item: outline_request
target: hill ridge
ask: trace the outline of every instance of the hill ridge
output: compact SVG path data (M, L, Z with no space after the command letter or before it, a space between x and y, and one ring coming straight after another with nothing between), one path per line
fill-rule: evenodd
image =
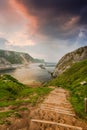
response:
M72 64L83 60L87 59L87 46L84 47L83 47L76 49L76 50L66 54L61 58L57 64L53 74L54 77L58 76L58 75L63 73L65 71L72 66Z

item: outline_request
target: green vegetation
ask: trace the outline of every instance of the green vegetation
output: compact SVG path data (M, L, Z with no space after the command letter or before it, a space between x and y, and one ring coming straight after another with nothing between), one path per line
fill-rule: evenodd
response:
M23 84L18 82L19 81L9 75L1 75L0 78L0 108L2 111L0 113L0 119L5 118L12 115L14 113L19 110L20 108L21 111L20 106L24 105L25 107L24 109L23 107L23 110L27 110L26 106L27 104L31 106L35 106L38 103L42 101L45 95L49 93L52 89L47 87L35 87L37 88L28 87L24 85ZM5 112L3 108L5 107L6 107L10 108L6 111Z
M0 50L0 57L4 58L5 60L12 64L23 64L25 61L26 59L26 62L41 63L44 63L44 60L42 59L35 59L29 55L30 54L20 52L12 51L4 50ZM3 61L2 62L3 64Z
M35 60L28 54L26 53L15 52L15 51L5 51L5 50L0 50L0 57L2 57L7 60L8 62L10 62L11 64L22 64L24 60L23 57L26 59L27 62L33 61L32 62ZM21 55L23 55L21 56ZM23 56L23 57L22 57Z
M87 97L87 83L86 84L82 85L79 83L85 81L87 82L87 64L87 60L86 60L73 64L71 68L67 70L62 74L58 76L58 77L50 81L47 85L50 86L48 85L53 85L61 87L65 87L63 88L70 90L71 95L70 100L75 110L79 117L81 117L87 119L87 115L84 111L85 107L84 109L84 98Z
M9 75L4 75L0 77L0 107L2 103L2 102L6 100L6 101L10 99L14 99L17 98L19 92L23 90L25 86L17 81L17 80Z
M11 111L4 112L0 112L0 119L7 117L9 117L13 114L11 113L14 113L14 110L9 110Z

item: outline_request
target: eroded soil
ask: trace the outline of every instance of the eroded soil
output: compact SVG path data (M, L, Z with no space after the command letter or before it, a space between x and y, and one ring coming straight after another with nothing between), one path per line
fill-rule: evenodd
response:
M69 92L61 88L56 88L56 89L52 91L49 95L40 106L37 110L31 112L31 117L34 119L31 119L31 122L29 130L80 130L82 128L83 130L87 130L87 123L82 121L78 119L68 99L69 97ZM75 127L74 129L72 128L67 127L53 124L45 122L47 121L59 123L66 125L74 126ZM42 122L38 122L40 121L44 121L44 123Z
M87 122L83 121L79 119L78 118L75 113L68 99L69 97L69 92L61 88L56 88L45 98L44 102L40 103L37 107L31 107L27 105L26 107L25 105L23 106L28 108L28 109L22 112L20 112L21 117L8 117L8 119L6 119L12 123L7 122L7 125L0 125L0 130L80 130L81 127L82 129L83 130L87 130ZM76 128L73 129L71 128L54 124L52 124L52 122L57 123L59 123L71 126L78 127L78 129ZM45 121L44 123L39 121ZM49 121L51 123L46 123ZM36 120L36 122L33 121Z

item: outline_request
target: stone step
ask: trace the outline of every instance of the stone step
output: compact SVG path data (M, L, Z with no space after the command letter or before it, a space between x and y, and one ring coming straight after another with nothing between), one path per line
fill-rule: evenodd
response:
M41 109L47 109L57 111L69 113L73 114L73 112L68 110L67 108L67 110L56 108L52 107L54 108L51 107L41 106Z
M53 105L54 107L54 105L57 106L59 105L59 103L53 103L43 102L43 104ZM72 107L70 103L69 102L65 102L60 104L68 105L71 107Z
M53 112L55 112L59 114L62 114L75 117L77 115L70 113L68 113L63 111L59 111L55 110L55 111L51 109L43 108L39 108L42 110Z
M73 109L68 108L64 107L60 107L58 106L46 104L42 104L41 107L46 107L50 108L59 109L67 111L68 110L69 111L73 111Z

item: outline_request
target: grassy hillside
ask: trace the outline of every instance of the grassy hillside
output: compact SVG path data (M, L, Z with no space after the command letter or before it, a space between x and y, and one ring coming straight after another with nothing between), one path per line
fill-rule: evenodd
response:
M0 76L0 118L1 122L0 123L4 122L2 120L2 118L6 118L6 117L10 116L17 111L17 113L19 109L22 105L26 107L27 105L34 106L43 99L45 95L49 93L52 89L51 89L47 87L38 87L36 88L28 87L24 85L19 82L14 78L9 75L4 75ZM7 111L4 111L4 108L8 107L6 108L8 108ZM9 107L12 106L11 108ZM15 109L10 109L13 108Z
M87 46L86 46L79 48L71 52L64 55L58 62L58 64L57 64L53 74L54 77L56 77L64 72L74 64L72 63L78 63L76 62L82 61L87 59Z
M12 51L10 51L0 50L0 57L2 57L10 63L13 64L21 64L26 61L25 60L27 61L25 62L31 62L29 61L33 62L34 60L29 54L25 53L18 52Z
M76 112L79 116L87 119L87 115L84 111L84 98L87 97L87 83L86 84L82 85L79 83L85 81L87 82L87 64L87 60L86 60L73 64L71 68L67 70L62 74L48 83L48 85L52 85L64 87L66 89L70 90L71 94L70 100Z

